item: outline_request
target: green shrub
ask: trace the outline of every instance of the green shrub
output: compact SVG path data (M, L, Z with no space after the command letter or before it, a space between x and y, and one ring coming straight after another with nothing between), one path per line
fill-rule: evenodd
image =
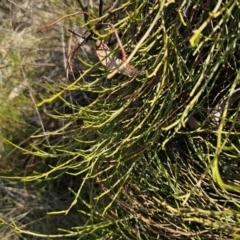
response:
M26 228L4 219L16 232L37 237L56 238L91 239L212 239L239 238L239 173L238 169L239 141L239 103L239 26L240 6L237 1L151 1L139 1L124 1L110 12L101 11L101 3L89 7L90 14L77 14L73 16L65 16L61 23L66 28L82 33L90 28L96 27L94 35L77 50L71 60L74 77L60 80L53 85L49 83L40 87L45 89L42 95L37 96L38 102L36 106L41 113L41 121L46 128L41 128L41 133L31 134L21 152L27 154L28 173L18 177L21 181L33 184L35 193L41 188L37 199L42 203L46 198L48 203L43 210L51 212L50 220L53 229ZM144 73L136 76L123 75L120 70L113 71L97 60L94 41L102 39L108 44L108 40L114 37L117 31L120 36L122 45L129 56L128 60L133 67ZM57 6L63 15L74 13L81 1L77 1L69 7ZM117 42L110 47L112 55L108 58L119 57L124 51ZM39 37L46 36L56 29L61 29L59 25L52 25L49 29L46 24ZM68 221L53 223L60 216ZM31 167L28 159L33 159ZM43 114L47 108L48 116ZM41 166L37 166L37 161L41 162ZM49 201L54 196L55 202ZM103 9L110 5L105 3Z

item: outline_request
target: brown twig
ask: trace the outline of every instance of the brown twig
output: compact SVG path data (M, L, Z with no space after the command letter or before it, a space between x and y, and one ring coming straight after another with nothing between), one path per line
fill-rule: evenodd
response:
M62 20L68 17L74 16L78 14L90 14L85 12L79 11L71 14L66 15L55 21L42 27L35 32L38 33L48 28L49 28Z
M135 77L140 76L144 74L144 72L137 69L132 65L128 63L123 63L125 62L121 59L120 59L113 55L111 55L111 51L107 45L105 44L104 40L97 40L96 43L96 53L99 59L103 66L105 66L108 71L115 71L113 70L118 69L118 72L122 73L131 77Z

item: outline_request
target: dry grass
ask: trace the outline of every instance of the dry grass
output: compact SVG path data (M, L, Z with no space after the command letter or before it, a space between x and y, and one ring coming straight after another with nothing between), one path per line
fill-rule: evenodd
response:
M73 11L77 10L72 1L63 1L56 5L55 1L32 0L24 1L13 1L3 0L0 4L0 15L1 19L0 30L1 39L0 44L0 120L0 157L1 175L6 176L24 176L27 172L31 172L35 163L40 160L27 155L23 155L20 150L2 141L5 138L22 147L27 147L35 141L28 138L34 133L44 132L52 128L51 122L47 120L47 114L52 112L51 107L45 107L40 110L35 108L35 104L42 96L47 95L52 91L51 88L61 82L67 82L66 59L74 40L65 27L63 22L41 34L36 34L37 29L65 14L69 11ZM69 217L62 219L62 216L46 216L46 214L54 205L59 209L65 208L68 203L67 198L62 191L63 200L53 196L56 193L48 193L47 197L45 192L49 190L46 183L41 185L32 185L25 188L23 184L13 181L4 181L4 185L1 185L0 193L0 216L5 223L0 228L0 238L5 240L16 239L20 239L17 231L12 228L13 221L20 227L34 230L42 233L57 232L56 228L60 226L68 226L77 218L70 214ZM72 22L69 18L67 26L71 27ZM36 236L31 237L29 236L25 239L36 239ZM80 222L81 218L76 220Z

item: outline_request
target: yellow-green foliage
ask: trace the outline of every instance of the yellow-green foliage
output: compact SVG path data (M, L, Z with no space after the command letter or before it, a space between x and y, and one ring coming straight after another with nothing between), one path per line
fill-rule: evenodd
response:
M226 2L220 1L137 1L119 1L120 5L110 13L106 12L99 16L97 2L89 8L88 22L84 23L84 17L78 1L51 2L52 11L39 27L65 16L61 21L44 30L28 42L38 43L38 53L43 57L40 47L44 49L46 64L58 64L51 57L52 46L62 51L57 75L49 69L45 70L51 80L29 88L35 93L30 102L37 107L39 126L36 133L30 135L25 145L16 144L16 148L21 147L20 152L26 154L26 174L18 175L13 178L25 182L28 190L30 182L35 188L33 191L39 202L48 201L44 209L49 212L50 218L45 218L54 228L43 231L33 224L28 228L21 226L21 221L4 219L4 223L20 234L41 238L106 239L222 239L239 238L239 159L239 106L238 101L239 75L239 33L240 7L238 1L232 0ZM129 57L127 61L137 69L144 71L144 75L132 77L107 70L99 61L92 61L86 48L88 45L94 55L95 48L93 39L89 40L77 51L72 66L76 78L70 78L68 73L60 70L66 68L67 56L73 46L72 37L67 31L68 28L81 33L97 24L101 20L104 24L100 30L95 32L94 38L109 40L117 31L121 37L121 42ZM14 53L20 60L9 69L24 69L28 66L25 59ZM120 44L111 47L113 56L120 56ZM71 221L53 224L53 219L59 219L59 215ZM22 79L28 84L35 77L30 70L29 76ZM32 61L36 61L36 54L31 50ZM107 9L108 3L104 1L103 9ZM39 9L35 15L44 16ZM7 91L1 95L9 96ZM66 16L79 11L76 15ZM56 202L51 201L54 195Z

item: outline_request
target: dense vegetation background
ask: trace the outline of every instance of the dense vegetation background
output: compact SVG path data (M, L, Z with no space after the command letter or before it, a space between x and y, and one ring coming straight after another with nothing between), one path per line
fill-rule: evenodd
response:
M240 239L239 204L240 197L239 172L239 91L239 39L240 5L238 1L146 1L88 1L88 8L84 8L84 1L54 1L32 0L18 2L3 0L0 4L1 21L0 26L0 174L0 239L223 239ZM95 43L96 39L104 40L111 50L111 57L121 59L124 52L128 53L128 60L133 67L143 74L133 76L109 69L98 59ZM95 33L80 46L76 44L84 39L75 34L71 34L68 29L81 34L88 30ZM41 33L35 33L41 28Z

